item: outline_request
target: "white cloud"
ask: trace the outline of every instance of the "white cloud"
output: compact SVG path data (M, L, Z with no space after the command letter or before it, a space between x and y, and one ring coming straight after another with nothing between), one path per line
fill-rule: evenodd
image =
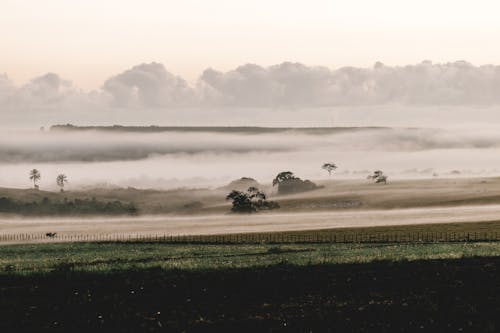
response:
M111 96L113 105L121 107L152 108L170 106L188 105L195 102L195 93L185 80L168 72L162 64L154 63L142 64L134 67L107 80L103 85L102 89Z
M34 78L27 84L17 90L14 96L14 102L25 103L36 106L38 105L57 104L73 95L78 94L78 90L74 87L70 81L60 78L57 74L51 73L47 73L47 74Z
M343 108L354 114L358 106L381 107L397 105L397 119L425 118L427 113L419 106L433 106L432 116L438 113L440 107L461 107L455 118L465 113L474 114L467 107L485 105L496 108L500 107L500 66L475 66L463 61L440 64L425 61L415 65L392 67L378 63L371 68L346 67L334 70L324 67L312 67L297 63L287 62L269 67L247 64L226 72L209 69L204 71L195 85L191 86L182 78L168 72L163 65L158 63L140 64L106 80L101 89L90 92L81 91L69 81L51 72L38 77L21 86L16 86L6 74L0 75L0 122L49 124L62 122L89 123L123 123L128 119L130 123L174 123L177 119L198 124L215 123L230 123L244 112L242 108L253 108L247 118L257 117L255 110L281 109L285 114L289 108L304 110L302 116L296 115L295 122L302 124L315 113L311 110L321 107ZM378 125L385 119L364 112L362 119L375 119ZM259 112L260 117L270 117L269 112Z
M238 106L261 106L278 107L282 106L307 107L330 106L375 105L394 103L413 105L448 105L493 104L500 103L500 66L490 66L477 67L462 61L443 64L433 64L427 60L419 64L400 67L391 67L378 63L372 68L363 68L345 67L334 71L324 67L309 67L296 63L284 63L266 68L254 65L246 65L225 73L209 70L205 71L201 77L202 81L215 91L220 103Z

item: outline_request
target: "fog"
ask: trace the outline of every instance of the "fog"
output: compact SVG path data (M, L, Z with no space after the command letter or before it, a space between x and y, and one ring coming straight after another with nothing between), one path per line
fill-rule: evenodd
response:
M253 177L267 185L277 173L284 170L291 170L301 177L315 180L328 179L328 174L320 168L322 163L329 161L337 163L339 167L333 179L364 179L367 174L376 169L383 169L391 179L404 178L473 176L500 175L500 132L493 129L480 131L464 129L387 128L359 128L346 130L309 131L296 129L272 133L175 132L143 133L91 131L72 131L66 132L23 130L3 130L0 136L0 186L19 187L30 187L28 176L29 170L36 168L42 172L40 187L54 190L56 175L61 172L67 174L70 182L68 188L81 188L85 186L130 186L140 188L166 188L219 186L242 176Z

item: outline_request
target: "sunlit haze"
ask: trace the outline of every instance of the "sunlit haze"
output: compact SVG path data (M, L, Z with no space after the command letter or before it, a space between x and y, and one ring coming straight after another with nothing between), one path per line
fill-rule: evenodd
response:
M47 72L54 72L87 90L98 89L107 78L135 65L155 61L165 64L168 70L194 83L208 66L225 72L247 62L267 66L287 61L338 68L344 66L371 67L377 60L392 66L414 64L427 59L436 62L466 60L476 65L499 64L500 45L496 43L500 30L498 15L500 8L498 1L462 1L442 0L400 1L392 0L370 1L332 1L314 0L310 1L280 0L267 1L191 0L182 1L84 0L3 0L0 10L0 73L5 71L18 85Z

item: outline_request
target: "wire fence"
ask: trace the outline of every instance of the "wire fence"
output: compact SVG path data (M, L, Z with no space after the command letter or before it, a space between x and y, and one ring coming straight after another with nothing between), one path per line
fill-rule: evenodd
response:
M252 244L267 243L271 244L290 243L423 243L446 242L488 242L500 240L500 233L496 232L423 232L405 233L401 232L375 233L358 233L308 232L306 233L258 233L211 235L178 235L156 234L0 234L0 243L81 242L154 242L184 244Z

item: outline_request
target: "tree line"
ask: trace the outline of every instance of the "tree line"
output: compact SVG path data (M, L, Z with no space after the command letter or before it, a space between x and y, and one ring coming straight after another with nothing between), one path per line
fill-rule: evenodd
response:
M252 186L245 191L232 190L227 196L225 200L232 200L232 206L231 211L241 213L250 213L265 210L281 208L277 202L267 200L267 195L256 187ZM278 187L277 194L284 195L296 193L323 188L308 180L303 180L290 171L284 171L277 174L271 184ZM368 176L367 179L372 180L376 183L387 183L387 176L381 170L377 170L373 174ZM338 168L336 164L332 162L327 162L320 167L327 171L330 175ZM255 181L253 178L244 177L240 180L248 180Z
M123 215L136 214L138 210L133 203L124 203L118 200L110 201L99 201L94 198L90 199L77 199L69 200L66 198L61 201L53 201L46 197L39 201L34 201L28 202L16 200L6 197L0 197L0 213L12 213L26 215L93 215L97 214L108 215Z
M39 188L38 182L39 182L41 178L41 174L39 170L36 169L32 169L29 174L29 179L33 182L34 188L38 190ZM56 178L56 183L58 187L59 187L61 192L64 192L64 187L67 182L68 184L68 177L64 174L58 174Z

